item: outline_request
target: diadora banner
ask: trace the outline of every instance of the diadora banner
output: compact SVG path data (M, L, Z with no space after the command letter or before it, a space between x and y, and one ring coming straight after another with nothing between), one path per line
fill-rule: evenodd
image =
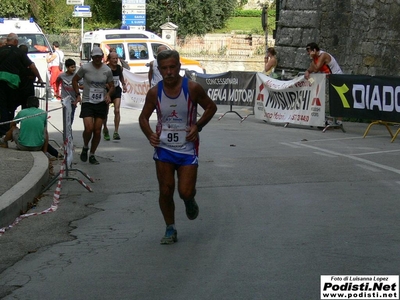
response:
M329 80L329 91L330 115L338 117L347 117L396 122L400 122L400 77L372 76L348 75L330 75Z
M256 97L254 111L256 118L275 123L283 123L312 126L324 126L325 122L325 82L326 78L324 74L311 74L310 80L306 80L303 75L288 81L281 81L267 76L261 73L257 73L256 86Z
M256 76L256 72L247 72L233 71L217 74L204 74L187 71L186 72L185 76L199 83L205 90L208 95L216 104L223 105L250 106L254 106Z

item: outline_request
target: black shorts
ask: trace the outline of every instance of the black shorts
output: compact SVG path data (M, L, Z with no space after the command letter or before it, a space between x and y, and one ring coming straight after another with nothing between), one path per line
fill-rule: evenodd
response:
M117 87L116 87L112 95L111 96L111 101L115 100L113 99L121 98L122 92L122 90L120 86L119 86Z
M79 117L82 118L89 117L105 119L107 117L108 111L108 104L104 101L97 104L90 103L88 102L82 103L80 115Z

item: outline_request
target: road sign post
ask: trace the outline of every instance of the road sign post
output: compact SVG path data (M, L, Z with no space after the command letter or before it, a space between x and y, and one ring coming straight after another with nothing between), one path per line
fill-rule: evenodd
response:
M84 5L84 0L67 0L67 4L82 4L80 5L75 5L74 7L74 11L72 15L74 17L80 17L81 19L81 45L83 41L84 29L84 18L87 17L92 17L92 13L90 10L90 5Z

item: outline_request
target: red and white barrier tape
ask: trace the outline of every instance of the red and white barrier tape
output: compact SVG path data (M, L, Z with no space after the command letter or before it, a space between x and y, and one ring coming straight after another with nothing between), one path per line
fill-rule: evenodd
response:
M59 174L59 178L57 184L57 186L53 195L53 201L50 207L40 212L23 214L16 218L13 223L6 227L0 228L0 236L1 236L8 230L12 228L17 225L20 221L26 218L33 216L41 215L56 211L58 209L58 205L60 201L61 190L62 186L62 178L64 177L66 162L67 155L66 154L66 149L67 139L64 144L64 159L61 165Z

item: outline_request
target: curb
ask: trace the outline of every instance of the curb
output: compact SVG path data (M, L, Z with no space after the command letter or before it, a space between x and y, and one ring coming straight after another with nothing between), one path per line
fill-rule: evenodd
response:
M22 212L27 210L28 204L33 202L34 198L40 195L44 185L46 184L49 178L48 167L48 159L44 153L40 151L30 152L33 157L33 165L30 171L26 174L24 178L2 195L0 197L0 228L10 225Z

